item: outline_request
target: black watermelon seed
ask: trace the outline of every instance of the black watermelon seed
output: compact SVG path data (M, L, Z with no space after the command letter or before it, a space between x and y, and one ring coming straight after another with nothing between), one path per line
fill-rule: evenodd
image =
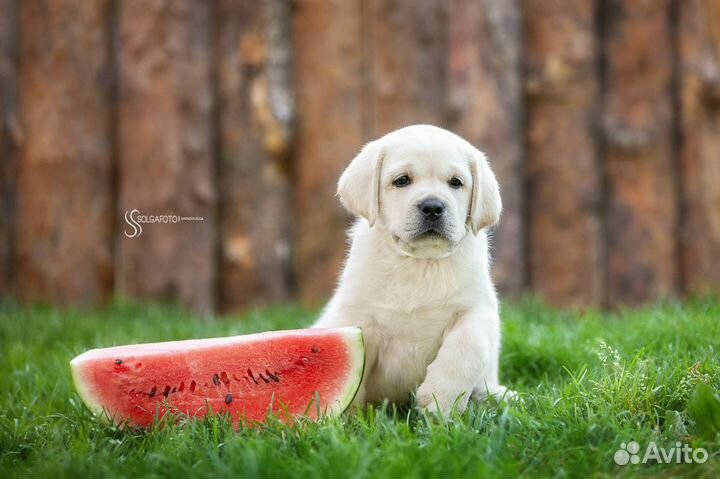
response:
M153 387L148 396L150 398L154 397L157 391L157 387Z
M316 347L312 347L311 350L312 353L318 353L321 351Z
M225 402L226 404L230 404L232 402L233 398L232 394L227 394L225 398Z
M216 386L220 384L220 379L218 375L216 373L213 377L213 382Z
M120 359L116 359L115 362L116 365L120 365L124 362Z

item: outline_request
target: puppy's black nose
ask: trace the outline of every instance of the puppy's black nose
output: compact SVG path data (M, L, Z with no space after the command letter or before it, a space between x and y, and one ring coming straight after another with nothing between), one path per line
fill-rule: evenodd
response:
M434 221L438 220L441 216L445 208L444 203L437 199L426 199L421 202L418 207L426 219L430 221Z

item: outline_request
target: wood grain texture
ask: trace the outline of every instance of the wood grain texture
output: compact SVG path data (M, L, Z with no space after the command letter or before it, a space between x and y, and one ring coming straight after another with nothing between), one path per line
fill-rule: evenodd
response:
M143 215L177 215L183 217L203 217L202 221L143 225L142 235L134 238L119 235L119 290L123 295L177 301L197 312L208 313L214 309L215 256L214 211L216 192L213 173L213 98L211 82L211 3L200 0L129 0L118 3L120 7L119 178L119 216L135 208ZM123 222L120 231L131 230Z
M720 289L720 182L720 0L689 0L678 3L680 10L678 32L679 40L681 99L680 123L682 140L681 155L682 226L681 239L682 278L686 292L703 294Z
M368 2L367 15L368 70L364 73L369 76L371 82L368 86L368 129L372 139L396 129L413 124L428 123L447 127L448 58L449 46L449 16L450 2L443 0L375 0Z
M677 276L677 197L675 185L672 82L673 44L671 29L670 0L650 0L624 1L614 0L605 3L606 52L604 114L602 125L608 200L606 216L609 271L609 303L634 305L643 303L674 293Z
M639 305L679 293L710 293L720 290L720 33L720 0L0 0L0 296L63 305L97 304L115 292L129 297L178 302L200 313L241 310L294 299L315 307L330 298L347 250L346 231L353 219L340 205L335 193L338 177L366 142L407 124L430 123L455 131L487 153L501 186L505 211L492 239L493 276L503 299L529 289L560 307ZM143 225L143 233L135 239L123 216L132 209L145 216L203 217L202 221Z
M499 181L503 204L503 211L500 225L496 228L491 243L493 259L492 275L499 292L507 297L517 295L525 285L525 234L523 220L523 183L522 153L523 135L521 129L522 114L521 75L521 26L520 6L517 0L502 1L488 0L477 1L455 0L451 3L450 20L449 92L450 108L450 128L485 152Z
M17 0L0 0L0 299L10 295L13 284L15 243L18 148L21 138L20 122L18 112L19 77L18 73L19 55L19 6Z
M289 161L294 123L294 102L291 79L290 13L288 0L271 0L260 3L250 0L223 0L219 5L217 20L217 65L219 92L219 127L220 157L218 167L220 247L219 282L219 308L224 311L261 306L290 299L292 273L291 254L291 187L289 173Z
M554 305L576 307L596 304L602 300L603 282L600 204L601 194L601 176L599 171L595 139L598 86L597 69L597 48L594 27L595 2L591 1L561 0L524 0L525 80L528 191L527 196L529 238L529 273L530 287Z
M294 24L298 102L298 140L295 163L296 181L295 199L296 229L296 266L299 295L304 303L317 305L328 299L339 274L346 250L345 230L349 225L350 217L341 207L335 195L337 181L341 173L363 145L363 58L361 20L363 13L360 0L337 1L313 0L301 0L295 5Z
M17 284L20 298L31 301L37 300L59 305L96 303L111 293L113 264L112 245L113 220L112 143L111 121L112 115L111 89L112 85L111 40L109 26L109 2L105 0L74 1L70 0L21 1L21 94L23 138L19 165L17 231Z

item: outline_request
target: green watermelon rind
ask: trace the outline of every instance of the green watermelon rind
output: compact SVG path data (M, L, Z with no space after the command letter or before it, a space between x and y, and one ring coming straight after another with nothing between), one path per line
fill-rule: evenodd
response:
M358 362L362 363L359 369L359 375L354 375L356 381L349 383L347 388L337 401L341 404L335 415L341 414L350 408L360 389L361 384L364 377L366 361L364 338L361 329L356 327L344 327L346 340L350 347L350 351L353 356L351 362L351 370L354 370L353 366ZM352 334L357 337L351 339Z
M355 378L351 381L347 381L345 386L332 403L328 402L327 407L323 414L331 417L338 416L350 408L359 390L364 377L365 363L365 351L364 340L361 329L356 327L336 328L347 345L351 355L350 362L350 371L349 378ZM107 415L90 382L85 380L81 376L82 372L81 363L101 349L93 349L79 355L70 361L72 379L77 392L81 399L93 413L107 418ZM241 342L256 340L264 335L271 335L285 333L289 334L312 330L285 330L222 338L208 338L220 341L237 340ZM164 346L181 343L189 344L194 341L208 341L204 340L186 340L153 344ZM102 348L102 350L132 348L132 345L112 348Z
M77 366L80 362L76 360L81 356L78 356L70 362L73 382L76 390L81 399L85 404L94 414L99 415L103 414L103 408L99 401L95 399L95 395L90 390L89 383L85 381L80 377L81 371Z

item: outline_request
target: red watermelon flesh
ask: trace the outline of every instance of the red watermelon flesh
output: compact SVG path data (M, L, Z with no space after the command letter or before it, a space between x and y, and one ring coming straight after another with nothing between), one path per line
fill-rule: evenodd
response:
M252 421L264 421L271 407L278 417L304 414L316 419L318 409L323 413L336 416L350 405L361 382L364 366L364 349L361 331L357 328L333 328L270 332L241 336L132 345L91 350L71 360L72 375L79 395L92 410L105 413L117 421L125 421L146 427L169 410L193 417L203 417L211 410L216 413L230 412L236 424L243 418Z

